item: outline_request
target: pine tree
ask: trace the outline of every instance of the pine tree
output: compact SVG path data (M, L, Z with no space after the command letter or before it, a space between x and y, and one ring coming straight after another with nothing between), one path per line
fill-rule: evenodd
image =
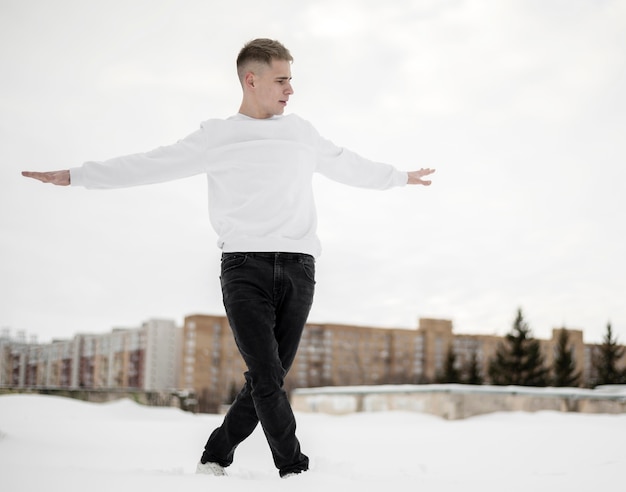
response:
M464 372L464 376L463 381L465 384L476 385L482 385L484 381L478 358L478 355L476 351L472 352L470 361L468 362Z
M581 373L576 371L576 366L573 354L573 349L569 347L569 334L566 329L562 329L559 334L557 344L553 370L554 372L553 385L557 387L575 387L580 385Z
M603 344L599 347L599 351L592 361L596 374L595 385L610 384L617 384L626 383L626 370L617 368L618 362L624 355L626 349L618 344L616 339L613 334L611 325L609 322L607 326L607 331L604 337Z
M500 385L547 386L549 370L544 366L544 361L539 342L532 337L531 331L523 316L521 309L519 309L512 330L499 345L494 358L489 363L489 376L493 384Z

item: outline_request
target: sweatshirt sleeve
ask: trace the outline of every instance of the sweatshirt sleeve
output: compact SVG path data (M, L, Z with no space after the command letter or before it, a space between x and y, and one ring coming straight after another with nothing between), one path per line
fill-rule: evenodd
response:
M204 172L205 160L204 156L208 146L207 139L207 133L203 125L200 129L172 145L160 147L148 152L118 157L99 162L93 161L85 162L82 166L70 169L71 185L76 186L82 186L89 189L108 189L129 187L164 182L187 177Z
M406 172L400 171L391 165L367 159L347 149L338 146L320 136L314 129L316 135L317 143L317 171L328 178L341 183L357 187L383 190L407 184L408 176Z

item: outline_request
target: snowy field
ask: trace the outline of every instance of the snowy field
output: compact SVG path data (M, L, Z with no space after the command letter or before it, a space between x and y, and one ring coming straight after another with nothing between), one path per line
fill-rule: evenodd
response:
M545 412L532 414L500 413L458 421L448 421L418 413L376 413L335 416L316 414L298 414L299 435L304 451L311 457L311 472L286 480L278 478L260 428L237 450L235 462L228 470L228 478L194 475L196 463L208 434L222 419L216 415L193 415L176 409L143 407L127 400L104 404L95 404L54 397L22 395L0 396L0 488L3 492L100 491L200 492L217 491L366 491L511 492L624 490L626 483L626 415L592 415Z

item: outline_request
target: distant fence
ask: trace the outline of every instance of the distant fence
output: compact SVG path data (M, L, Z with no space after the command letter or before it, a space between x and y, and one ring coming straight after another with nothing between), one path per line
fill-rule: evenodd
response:
M170 391L147 391L128 389L90 389L40 388L0 388L0 395L5 394L33 394L50 395L71 398L89 402L100 403L108 402L123 399L129 399L143 405L165 407L174 407L196 412L197 401L189 394L184 392Z
M358 412L394 411L410 411L436 415L446 419L455 420L483 414L506 411L523 411L532 412L549 410L553 411L614 414L626 413L626 386L603 386L592 390L572 388L537 388L510 386L478 386L452 384L448 385L403 385L340 387L297 389L292 392L291 399L294 410L304 412L317 412L333 414L344 414Z

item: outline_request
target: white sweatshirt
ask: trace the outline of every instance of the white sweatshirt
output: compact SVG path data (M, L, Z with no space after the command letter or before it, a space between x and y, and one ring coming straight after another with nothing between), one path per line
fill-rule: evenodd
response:
M207 174L210 221L218 236L218 246L225 252L296 252L319 256L322 247L316 233L317 219L312 186L312 175L316 172L341 183L364 188L384 189L407 184L408 175L389 165L365 159L322 138L310 123L293 114L265 119L256 119L239 114L226 119L212 119L204 122L199 130L172 145L158 148L150 152L119 157L102 162L86 162L80 167L71 169L71 185L94 189L120 188L168 181L203 173Z

